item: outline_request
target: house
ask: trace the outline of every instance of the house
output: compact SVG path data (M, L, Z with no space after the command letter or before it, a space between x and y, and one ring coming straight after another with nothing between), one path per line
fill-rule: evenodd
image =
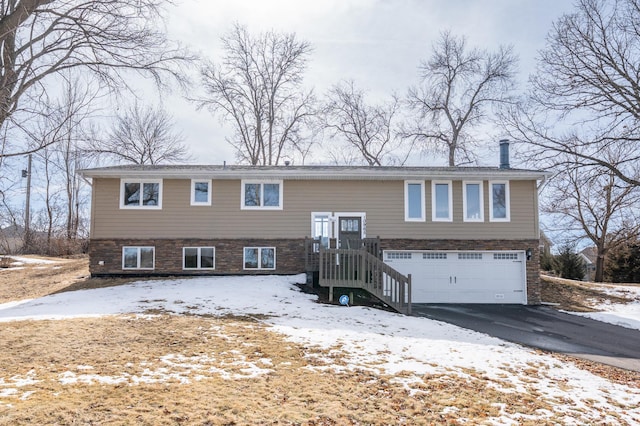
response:
M593 281L595 277L596 266L597 258L597 249L594 245L590 247L587 247L580 251L578 254L583 263L584 270L584 274L583 281Z
M540 234L540 244L539 246L540 250L540 254L544 256L551 256L551 251L553 246L553 242L547 237L545 233L541 229Z
M386 282L372 286L387 294L396 293L387 282L396 270L399 277L411 275L411 296L403 292L396 299L435 303L501 303L536 304L540 302L539 262L538 182L546 177L546 172L492 167L364 167L330 166L167 166L130 165L82 170L81 174L93 181L90 246L90 270L92 275L294 274L317 271L318 258L310 262L311 257L320 254L325 269L319 280L329 287L348 286L348 280ZM348 265L355 265L347 281L328 281L327 270L346 269ZM366 246L371 255L367 259L343 257L358 253ZM351 250L333 254L329 250Z

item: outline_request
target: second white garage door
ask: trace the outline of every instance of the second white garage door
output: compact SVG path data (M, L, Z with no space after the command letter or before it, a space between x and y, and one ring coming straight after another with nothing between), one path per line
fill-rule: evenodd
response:
M525 253L520 251L384 251L384 261L402 274L412 274L412 303L489 303L526 304L526 286Z

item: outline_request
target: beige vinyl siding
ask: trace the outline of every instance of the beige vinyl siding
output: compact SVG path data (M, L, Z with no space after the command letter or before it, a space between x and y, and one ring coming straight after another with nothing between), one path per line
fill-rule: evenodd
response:
M94 178L93 186L92 238L300 238L311 235L311 212L366 213L366 232L369 237L424 239L524 239L537 237L536 204L536 181L510 181L511 222L489 222L488 182L484 181L485 222L463 222L462 197L462 181L453 181L453 222L431 222L431 181L425 181L425 196L426 222L405 222L404 217L404 181L312 181L284 180L283 185L283 210L241 210L241 180L213 180L212 185L212 206L190 206L191 181L187 179L164 179L162 210L140 209L127 210L119 208L119 179Z

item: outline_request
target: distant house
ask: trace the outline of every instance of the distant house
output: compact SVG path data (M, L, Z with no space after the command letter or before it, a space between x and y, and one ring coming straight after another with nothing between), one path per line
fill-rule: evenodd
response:
M552 241L547 237L545 233L541 230L540 233L540 242L539 246L540 250L540 254L543 255L550 256L553 245Z
M24 243L24 235L25 231L24 227L17 225L11 225L4 228L0 229L0 253L5 254L14 254L19 252L22 247Z
M584 265L584 281L593 281L595 277L596 266L597 256L597 248L594 246L588 247L579 252L578 254L582 260Z
M124 166L89 169L81 172L93 182L91 223L90 270L93 276L128 275L277 274L320 273L320 284L332 287L361 286L405 302L409 297L405 286L397 296L386 280L411 276L411 301L415 303L498 303L535 304L540 303L538 195L537 182L545 177L545 172L492 167L352 167L330 166ZM338 280L335 270L344 272Z

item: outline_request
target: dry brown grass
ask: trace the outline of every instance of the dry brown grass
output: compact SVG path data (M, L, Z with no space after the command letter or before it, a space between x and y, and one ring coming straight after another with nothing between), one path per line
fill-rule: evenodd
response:
M524 392L498 390L509 387L509 377L500 383L469 369L463 379L457 373L422 376L422 383L412 383L412 393L398 380L412 378L412 373L384 376L365 371L335 373L331 367L345 364L340 353L294 344L253 318L180 316L161 313L150 317L122 316L56 321L27 321L0 323L0 341L4 343L0 355L0 425L29 424L61 424L162 425L191 424L211 425L266 424L335 425L352 424L481 424L502 413L532 415L552 411L558 401L531 388ZM16 300L76 289L109 286L131 281L127 279L88 279L86 259L63 262L58 269L28 267L21 271L0 271L0 301ZM611 368L582 367L606 377ZM549 424L562 423L561 414L551 415L545 422ZM545 424L539 417L535 420L521 419L521 424ZM531 383L537 380L537 371L532 366ZM76 383L64 384L64 378L76 378ZM258 367L263 374L252 375Z
M472 372L468 378L462 379L453 374L426 376L419 392L411 394L391 377L379 376L363 371L339 374L309 369L309 365L322 366L322 362L305 357L306 348L289 342L253 320L240 318L207 318L162 315L144 319L128 316L58 321L29 321L0 324L0 339L7 349L0 352L0 375L5 381L0 393L18 379L30 376L34 382L17 388L16 394L0 397L0 424L185 424L297 424L320 425L347 424L455 424L464 419L471 419L471 424L478 424L491 417L500 415L500 405L509 413L533 414L551 408L548 400L533 391L526 393L505 393L495 390L490 380ZM60 379L72 373L77 377L90 374L124 379L120 384L90 383L63 384ZM170 374L175 375L164 382L135 384L134 377L158 378ZM252 377L244 369L251 365L269 369L268 373ZM182 365L172 365L161 360L170 354L183 356ZM225 374L236 374L239 378L225 378Z
M612 303L627 303L631 300L612 295L608 295L599 289L594 284L543 275L541 277L541 291L542 301L557 304L560 309L577 312L592 312L596 310L592 307L608 300Z
M18 268L0 269L0 303L41 297L50 294L61 292L92 288L106 287L124 284L141 278L91 278L89 274L87 256L73 259L57 258L47 258L31 256L38 259L52 260L56 263L34 263L26 264Z
M19 268L0 269L0 303L40 297L60 290L76 282L86 280L89 275L87 258L75 259L67 259L57 258L48 260L55 260L55 264L42 264L38 263L26 264Z

